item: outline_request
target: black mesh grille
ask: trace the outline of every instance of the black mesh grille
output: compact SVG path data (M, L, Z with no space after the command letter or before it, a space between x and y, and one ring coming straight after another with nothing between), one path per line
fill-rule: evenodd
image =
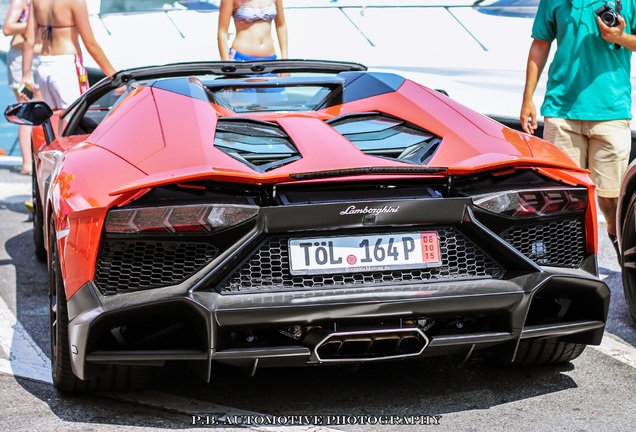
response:
M325 288L361 285L415 283L434 280L491 277L496 277L502 274L502 269L461 233L451 228L438 228L438 232L442 258L442 266L434 268L411 269L362 273L343 273L324 275L306 275L294 276L289 273L288 237L271 238L263 244L244 265L233 274L220 289L224 292L234 292L272 290Z
M205 243L160 242L113 240L104 240L101 246L96 270L95 281L102 294L109 294L155 288L177 284L183 281L212 260L218 255L219 251L215 246Z
M584 258L585 248L585 238L584 223L582 218L556 221L548 223L515 227L502 233L502 238L525 256L538 264L543 265L570 267L578 267Z

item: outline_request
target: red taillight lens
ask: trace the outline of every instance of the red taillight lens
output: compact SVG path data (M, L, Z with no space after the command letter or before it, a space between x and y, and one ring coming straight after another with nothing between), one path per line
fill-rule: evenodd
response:
M222 205L191 205L193 206L170 207L156 207L125 209L116 209L109 211L105 225L106 232L111 233L167 232L208 232L236 225L256 216L258 212L258 206Z
M586 209L588 201L588 189L546 189L544 190L509 191L473 196L473 201L476 206L488 211L513 218L549 216L573 212L580 212Z

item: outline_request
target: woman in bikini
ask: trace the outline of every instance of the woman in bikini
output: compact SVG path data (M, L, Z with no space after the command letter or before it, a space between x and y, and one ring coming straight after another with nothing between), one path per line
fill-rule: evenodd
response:
M43 99L54 109L65 109L89 87L86 71L83 65L79 37L89 53L107 77L116 72L93 35L88 16L86 0L31 0L30 11L26 29L23 53L23 82L32 83L31 65L33 56L33 47L36 41L42 40L40 63L36 71L36 77Z
M17 100L20 100L18 90L22 81L22 52L24 40L23 34L25 34L28 16L30 0L12 0L9 6L3 25L3 32L5 36L12 36L10 44L10 48L7 54L6 60L9 84L13 91ZM21 172L30 176L32 169L32 163L30 139L31 126L21 125L18 129L18 141L23 161ZM39 54L40 46L35 46L35 54ZM35 57L33 64L35 68Z
M274 40L272 36L272 22L275 23L279 48L280 58L288 58L287 29L284 13L282 0L221 0L219 15L218 34L218 46L221 60L235 60L240 61L273 59L277 58ZM233 18L236 32L231 48L229 48L229 27Z

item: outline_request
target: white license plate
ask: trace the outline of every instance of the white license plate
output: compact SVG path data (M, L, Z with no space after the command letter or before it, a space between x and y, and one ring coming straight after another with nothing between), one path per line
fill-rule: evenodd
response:
M398 269L434 267L441 266L441 258L438 232L425 232L337 237L326 237L295 239L290 239L288 244L290 257L290 271L292 275L332 273L337 272L349 273L354 272L379 271L388 271Z

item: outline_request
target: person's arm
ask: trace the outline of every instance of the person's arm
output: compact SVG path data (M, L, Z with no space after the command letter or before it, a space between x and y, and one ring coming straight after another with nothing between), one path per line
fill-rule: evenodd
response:
M71 12L78 32L88 52L95 61L106 76L113 75L116 71L103 51L103 50L95 38L90 24L86 2L83 0L77 0L71 3Z
M20 22L19 20L23 13L27 5L24 0L12 0L9 7L8 11L3 24L3 34L6 36L10 36L21 35L25 33L27 22Z
M533 39L529 52L526 73L526 79L520 116L520 122L523 129L526 133L533 134L538 127L537 120L537 111L533 99L534 94L541 74L547 62L551 46L551 43L537 39Z
M277 36L280 48L280 56L283 60L288 58L288 36L285 16L284 13L283 0L276 0L277 11L277 15L275 21Z
M234 0L221 0L218 25L217 38L220 59L224 61L230 60L229 48L228 44L230 20L231 21L234 4Z
M619 24L615 27L609 27L603 23L599 16L597 17L597 21L601 34L602 38L608 42L621 46L632 51L636 51L636 35L625 33L626 23L622 16L618 15Z
M22 83L26 83L33 87L33 82L32 67L36 34L36 26L32 2L29 6L30 9L25 32L24 37L22 65Z

